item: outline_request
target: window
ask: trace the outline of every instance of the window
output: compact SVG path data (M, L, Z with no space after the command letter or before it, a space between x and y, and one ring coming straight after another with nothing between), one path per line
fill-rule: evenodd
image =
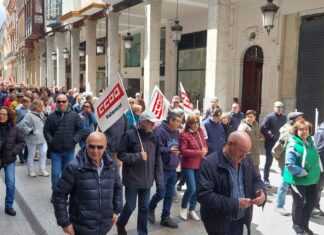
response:
M140 33L138 34L131 35L135 38L134 39L132 43L132 48L127 50L128 49L123 50L125 51L125 67L140 67L140 63L141 45L141 35Z

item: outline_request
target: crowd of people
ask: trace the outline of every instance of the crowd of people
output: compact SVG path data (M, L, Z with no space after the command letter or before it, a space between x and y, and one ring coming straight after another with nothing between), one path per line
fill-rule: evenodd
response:
M283 114L284 106L281 101L274 102L274 111L265 116L261 124L257 122L258 114L253 110L247 110L243 113L237 98L234 98L229 111L219 106L219 101L217 97L211 99L210 105L202 115L198 109L186 114L182 106L180 97L174 96L165 120L159 122L155 116L145 105L140 93L136 93L135 98L128 98L130 109L103 133L98 126L94 108L94 98L91 94L55 89L28 87L12 87L0 86L0 167L4 168L6 189L5 213L12 216L16 215L13 205L15 193L15 164L17 155L21 164L27 163L27 175L31 177L51 175L52 197L49 199L53 204L58 225L68 234L106 234L115 223L119 235L127 234L127 223L134 210L138 207L137 224L137 234L148 234L148 222L155 223L158 203L163 200L160 225L175 229L180 227L172 217L171 209L179 199L178 193L186 183L186 189L181 199L179 216L183 220L202 221L208 234L220 234L241 235L245 224L249 235L251 233L252 209L253 205L264 207L266 202L267 190L272 187L270 183L270 169L275 157L278 161L282 178L278 189L275 210L283 216L290 215L284 208L286 195L289 189L293 197L292 214L293 229L298 234L313 234L309 227L309 221L312 214L324 216L320 206L321 192L324 186L324 123L319 126L312 137L312 125L304 119L302 112L290 112L287 117ZM260 172L260 141L264 141L266 160L263 169L263 181ZM47 172L45 167L48 157L51 161L51 173ZM34 161L39 161L39 171L34 170ZM156 190L151 197L151 191L155 181ZM195 209L200 202L200 216ZM125 202L123 203L123 186L125 194ZM75 153L77 144L79 151Z

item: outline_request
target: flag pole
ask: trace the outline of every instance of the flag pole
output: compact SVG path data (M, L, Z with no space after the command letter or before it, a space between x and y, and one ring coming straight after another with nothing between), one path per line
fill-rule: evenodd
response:
M133 121L133 124L136 130L137 134L139 138L140 144L143 151L144 151L144 149L142 141L140 135L136 126L136 122L133 112L129 103L130 102L127 102L130 110L131 112L132 117ZM124 86L123 82L121 78L120 73L118 73L119 80L121 81L122 87L127 97L128 97Z

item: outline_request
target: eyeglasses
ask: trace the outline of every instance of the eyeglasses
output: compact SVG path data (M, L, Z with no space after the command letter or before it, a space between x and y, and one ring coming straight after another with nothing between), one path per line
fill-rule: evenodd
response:
M285 106L276 106L276 108L281 109L285 108L283 107Z
M192 125L199 124L201 123L198 122L193 122Z
M90 108L90 106L84 106L84 108Z
M57 101L58 104L62 103L66 103L68 101L65 100L63 101Z
M1 113L0 112L0 116L7 116L9 114Z
M101 150L105 147L102 145L96 145L88 144L88 148L92 149L93 151L96 147L98 150Z
M309 129L307 128L299 128L298 131L304 132L305 131L309 131Z

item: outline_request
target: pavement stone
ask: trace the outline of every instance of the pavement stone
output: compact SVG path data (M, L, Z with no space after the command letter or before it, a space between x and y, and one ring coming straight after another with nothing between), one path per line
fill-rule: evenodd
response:
M27 219L19 205L15 202L14 207L17 211L17 217L12 217L8 216L1 212L4 208L0 208L0 230L0 234L19 235L47 235L56 235L63 234L62 229L57 225L52 204L50 203L51 191L51 182L50 177L42 177L38 176L33 178L27 176L26 164L22 165L17 160L16 167L16 186L17 190L40 224L45 231L41 233L35 233ZM268 191L268 202L263 210L258 207L254 207L254 212L252 224L252 235L275 235L279 234L288 235L293 235L292 224L292 220L291 216L285 217L280 215L274 211L274 206L276 195L276 185L278 185L280 180L280 171L274 159L270 176L270 180L274 187ZM172 205L171 216L175 221L179 223L179 229L171 229L160 226L160 216L162 209L162 200L158 205L156 212L156 217L157 223L148 225L149 234L156 235L182 234L195 235L202 235L206 234L204 227L201 221L192 221L194 220L182 221L179 217L180 204L184 190L179 194L179 202ZM317 234L324 235L324 217L312 218L310 224L310 228ZM129 235L133 235L137 234L136 230L137 208L132 215L126 228ZM5 191L5 187L4 182L0 180L0 187L4 190L0 190L0 198L4 203ZM287 195L286 202L286 210L291 211L291 206L292 200L291 195ZM109 234L117 235L116 227L113 227ZM262 153L260 167L264 165L265 156ZM47 171L50 172L50 160L47 161ZM151 191L151 197L155 191L155 186ZM38 162L35 162L35 169L38 169ZM199 202L197 205L197 214L199 214ZM324 200L322 200L321 205L324 209ZM261 167L261 174L263 173Z

